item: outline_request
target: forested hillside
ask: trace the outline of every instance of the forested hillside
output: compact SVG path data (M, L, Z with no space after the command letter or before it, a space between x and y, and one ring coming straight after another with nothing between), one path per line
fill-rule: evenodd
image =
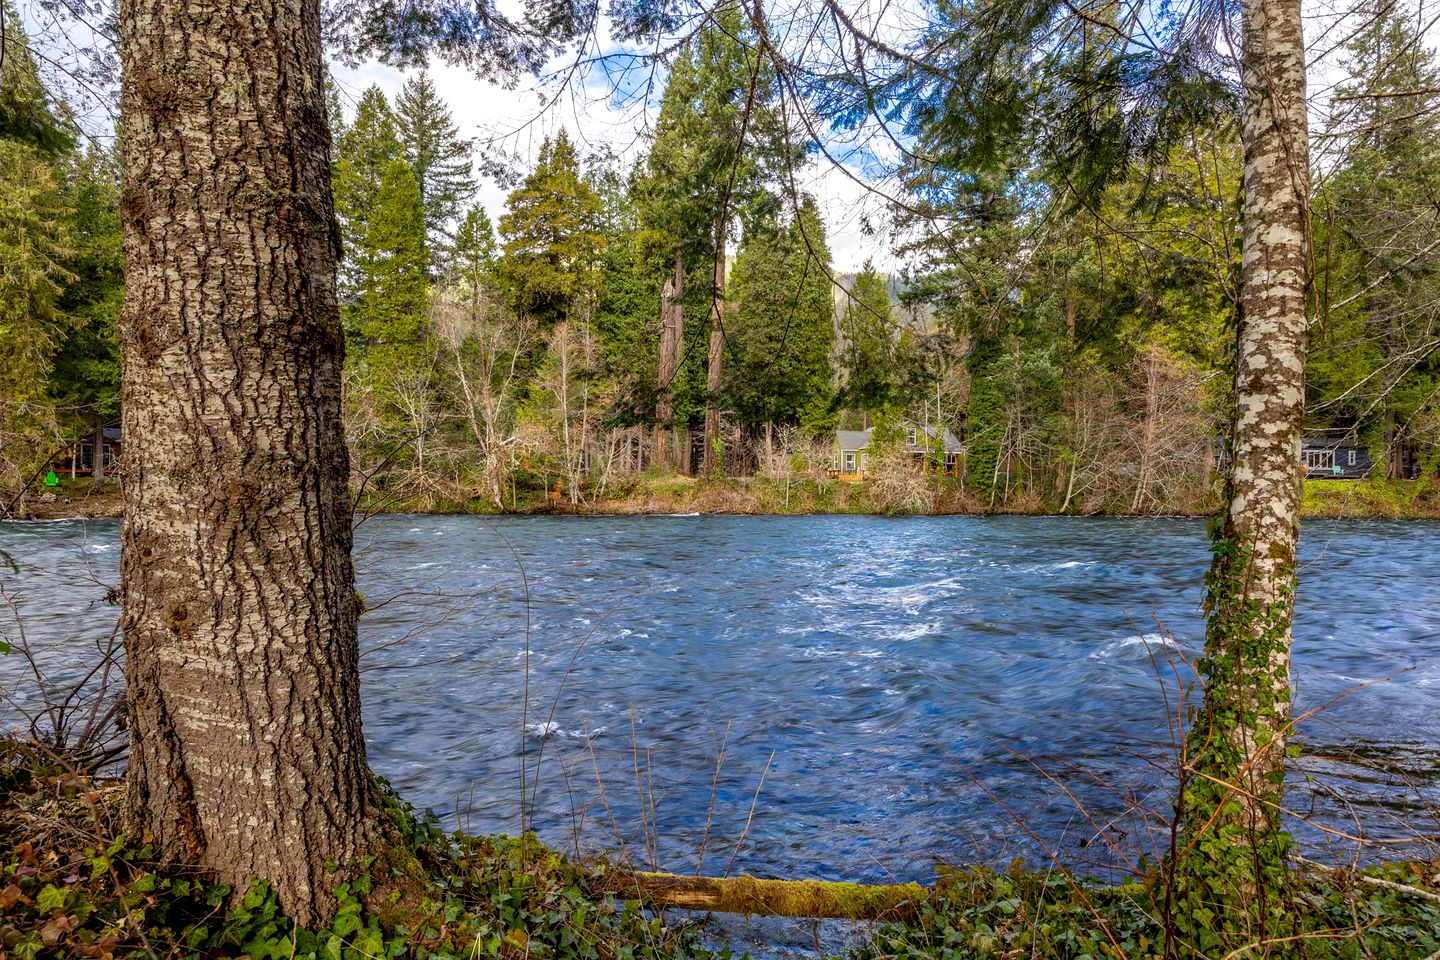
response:
M689 37L668 70L658 112L634 157L586 156L562 127L546 137L530 169L518 170L503 210L477 205L476 151L425 72L415 73L392 103L377 87L347 99L331 88L332 170L343 251L339 289L346 336L345 403L354 487L372 507L503 510L645 498L680 473L731 486L753 476L806 491L812 508L1156 512L1212 510L1224 447L1238 299L1242 160L1238 121L1225 90L1166 133L1165 155L1092 189L1043 142L1017 135L978 151L963 111L919 113L885 236L873 240L886 272L832 263L826 217L795 177L824 145L784 109L781 82L755 50L753 25L727 6L710 27ZM1385 5L1345 42L1344 75L1317 130L1307 427L1369 452L1375 478L1431 477L1440 445L1440 72L1414 12ZM0 482L6 505L38 486L51 460L118 419L116 320L122 296L118 169L109 149L82 133L62 96L44 86L12 12L0 96L0 249L4 343L0 379ZM950 430L964 447L960 468L947 476L937 448L928 471L894 452L904 421ZM877 427L863 491L838 487L835 430Z

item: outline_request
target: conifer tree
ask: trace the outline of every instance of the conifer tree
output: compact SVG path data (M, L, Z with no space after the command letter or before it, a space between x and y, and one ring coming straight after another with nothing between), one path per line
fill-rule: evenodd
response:
M612 423L630 427L654 422L656 376L659 343L655 333L655 304L660 300L661 282L646 251L639 207L630 184L615 171L606 169L592 177L593 188L601 201L600 297L596 305L594 329L605 370L614 388L609 416Z
M73 149L76 137L76 128L68 106L49 92L41 79L37 61L18 13L12 10L8 0L0 0L0 15L5 25L3 55L0 72L0 138L28 146L47 159L53 159Z
M123 299L123 257L119 203L120 191L118 164L113 152L92 143L83 153L77 153L63 165L71 254L66 263L71 276L57 304L73 320L53 362L50 390L62 412L61 421L67 435L73 438L115 419L119 413L120 362L116 327Z
M851 285L840 325L843 382L838 393L837 402L840 406L873 414L890 407L897 399L894 372L894 322L892 301L886 281L868 260Z
M361 95L355 118L340 137L335 164L334 190L345 244L341 287L343 317L351 348L346 357L347 373L355 379L346 399L351 417L369 425L368 433L384 444L387 456L397 457L395 444L402 443L419 458L425 448L424 426L413 422L417 410L428 410L431 401L429 333L429 256L426 242L425 215L418 179L406 159L397 120L381 90L372 86Z
M1317 422L1353 431L1356 441L1370 445L1383 472L1396 479L1408 473L1407 453L1429 431L1432 448L1440 404L1440 253L1434 242L1440 230L1440 208L1433 200L1440 192L1440 65L1417 31L1422 11L1393 0L1367 0L1358 11L1364 25L1348 43L1345 62L1349 79L1336 87L1329 133L1346 144L1341 163L1320 192L1317 220L1322 315L1307 372L1307 390Z
M371 363L392 368L414 361L425 338L428 283L423 211L418 181L408 164L399 159L388 162L379 180L375 206L368 212L366 232L356 240L355 259L359 271L356 298L352 308Z
M770 229L752 229L743 244L735 266L732 301L735 305L730 326L732 359L727 376L725 396L739 421L750 426L797 424L816 431L834 423L830 412L833 384L830 356L835 340L833 299L831 293L829 254L822 223L813 201L807 198L789 224Z
M404 84L395 102L397 133L404 147L405 156L417 179L425 212L426 237L432 263L438 268L444 265L454 238L456 223L476 189L471 162L472 144L460 136L448 107L440 97L428 73L424 71Z
M372 86L361 94L354 122L345 128L336 145L333 180L336 213L341 223L344 251L340 275L342 302L352 302L360 295L359 284L367 268L363 260L368 245L366 238L382 201L381 182L392 163L404 160L404 154L394 113L379 86ZM353 335L353 326L347 322L347 327Z
M74 277L67 269L72 253L69 247L70 212L53 162L72 147L68 123L44 89L18 19L0 7L0 16L8 18L4 70L0 77L0 484L24 484L57 444L54 404L47 390L52 360L72 324L59 303L65 287Z
M473 296L478 295L483 288L497 284L498 247L493 225L483 206L476 205L467 208L457 228L449 266L450 280L466 285Z
M773 69L748 39L751 29L737 3L724 2L715 9L710 23L690 40L670 71L647 167L636 186L649 237L667 284L663 295L658 387L659 447L673 414L681 344L695 338L684 333L683 308L704 306L710 317L705 349L705 454L707 461L719 454L719 394L723 381L726 249L736 223L773 214L774 197L767 190L796 159L801 147L793 143L778 106L778 90Z
M578 312L592 308L599 277L596 256L600 241L599 220L601 209L599 199L582 176L575 149L564 129L542 143L536 166L507 200L507 211L500 219L500 234L503 241L505 277L517 312L531 316L546 329Z
M65 266L70 252L64 244L66 215L63 195L50 167L31 146L11 140L0 139L0 459L0 483L27 482L36 457L43 457L56 442L53 405L46 389L52 359L63 339L68 321L56 304L70 276Z

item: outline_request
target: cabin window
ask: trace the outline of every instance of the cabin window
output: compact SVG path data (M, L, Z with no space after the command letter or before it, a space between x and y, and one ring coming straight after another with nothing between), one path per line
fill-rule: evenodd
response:
M906 444L912 446L918 445L918 432L916 428L912 427L906 429Z
M1309 470L1332 469L1335 464L1335 455L1333 450L1327 449L1312 449L1303 451L1304 465Z
M866 470L868 465L868 454L862 452L859 456L859 467L862 472Z
M1355 466L1357 463L1357 452L1354 448L1347 451L1347 462L1349 466Z
M857 457L856 452L847 450L844 454L844 472L849 473L856 473Z

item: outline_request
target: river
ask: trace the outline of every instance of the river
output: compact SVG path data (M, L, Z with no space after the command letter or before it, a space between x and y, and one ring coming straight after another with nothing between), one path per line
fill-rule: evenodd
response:
M488 518L381 516L357 527L357 575L370 609L362 621L364 723L372 766L414 803L474 832L516 831L521 825L521 776L534 801L528 824L560 848L616 852L675 871L713 871L873 880L928 878L938 862L1062 861L1099 872L1162 842L1168 794L1177 681L1200 648L1202 583L1208 556L1203 522L1180 519L761 517ZM1440 523L1316 520L1305 525L1295 631L1297 711L1313 710L1356 688L1304 722L1290 806L1310 820L1293 825L1312 855L1346 857L1354 846L1338 834L1388 837L1437 832L1440 782ZM6 591L18 601L31 644L57 676L79 668L116 619L105 589L117 580L118 525L111 521L0 524ZM23 666L16 655L0 657L0 682L24 696Z

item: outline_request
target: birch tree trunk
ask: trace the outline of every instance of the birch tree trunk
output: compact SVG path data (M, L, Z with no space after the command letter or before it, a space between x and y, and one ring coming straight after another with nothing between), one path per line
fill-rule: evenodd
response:
M120 330L126 468L122 579L130 756L127 777L130 825L168 863L189 865L242 891L256 877L271 882L285 912L303 924L325 921L334 907L333 890L362 856L378 851L382 821L361 735L356 597L351 559L351 516L340 395L343 341L334 287L338 234L332 208L318 0L252 0L246 3L204 4L180 0L122 0L121 25L126 295Z
M1290 708L1290 649L1301 475L1299 464L1307 341L1306 300L1309 277L1309 188L1304 51L1300 0L1244 0L1242 70L1244 89L1244 226L1231 464L1209 585L1206 651L1200 666L1206 683L1204 707L1189 738L1189 783L1182 799L1187 833L1182 854L1197 903L1226 903L1226 914L1210 922L1237 924L1236 938L1264 936L1267 894L1285 883L1285 840L1276 806L1282 793Z

